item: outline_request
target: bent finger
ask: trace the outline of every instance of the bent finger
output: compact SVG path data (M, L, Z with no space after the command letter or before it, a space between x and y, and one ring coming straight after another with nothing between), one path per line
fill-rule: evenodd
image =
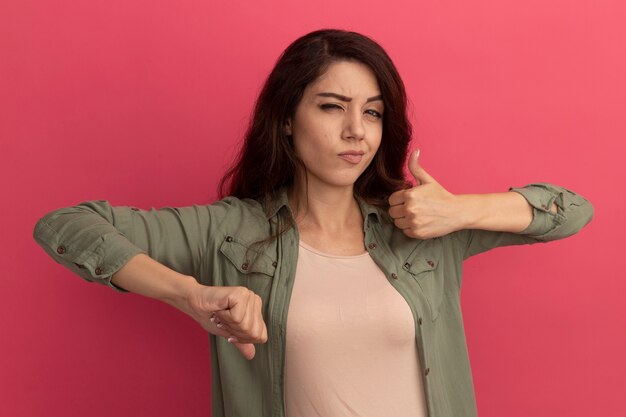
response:
M398 228L404 230L410 227L411 226L407 220L406 218L400 218L394 220L394 225Z
M202 327L208 332L211 334L218 336L227 338L231 336L232 336L232 334L229 329L224 327L218 323L211 322L209 323L202 323Z
M245 297L232 307L228 309L218 310L214 312L217 319L223 324L231 326L236 326L243 321L248 309L248 299L249 298Z
M254 324L255 333L257 340L261 343L265 343L267 340L267 328L263 318L262 311L262 301L261 297L256 297L255 304L255 310L256 314L254 316L255 319Z
M404 203L404 196L405 190L400 190L393 193L389 196L388 201L390 206L394 206L399 205Z
M405 217L406 209L404 205L404 204L401 205L393 206L388 209L388 213L392 219L398 219L404 217Z
M219 330L227 334L236 338L239 342L246 343L265 343L267 339L267 331L264 323L262 319L248 328L241 328L233 326L230 326L224 323L220 323L216 325Z

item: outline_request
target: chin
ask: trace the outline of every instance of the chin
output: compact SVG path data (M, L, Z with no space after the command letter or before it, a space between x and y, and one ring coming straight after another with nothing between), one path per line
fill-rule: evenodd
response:
M309 171L308 175L310 184L315 183L322 185L340 188L348 187L352 187L363 173L365 167L362 172L361 170L357 171L353 169L329 169L319 173L317 176L315 172Z
M360 175L358 176L352 176L344 178L339 179L335 178L335 179L331 184L336 186L339 187L343 187L354 186Z

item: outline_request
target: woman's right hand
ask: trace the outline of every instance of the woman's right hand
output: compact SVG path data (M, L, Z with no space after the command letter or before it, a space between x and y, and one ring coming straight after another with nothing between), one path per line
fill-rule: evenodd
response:
M246 359L251 360L255 354L254 343L265 343L267 339L267 329L262 316L262 299L252 291L244 287L238 286L205 286L197 283L188 294L188 307L185 312L193 318L208 332L217 336L224 337L238 349Z
M182 274L171 269L151 258L147 254L141 253L133 257L112 276L111 283L128 291L157 299L167 303L184 312L193 318L208 332L218 336L225 337L241 352L246 359L252 359L255 354L254 343L265 343L267 339L267 331L262 314L262 301L260 297L245 287L237 286L206 286L201 284L192 276Z

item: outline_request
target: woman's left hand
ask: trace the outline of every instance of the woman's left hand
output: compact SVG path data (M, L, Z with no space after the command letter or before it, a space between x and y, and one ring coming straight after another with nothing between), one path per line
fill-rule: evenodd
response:
M415 151L409 156L408 167L417 184L412 188L394 192L389 198L390 207L388 212L394 220L394 224L404 232L408 237L423 239L441 236L463 228L461 204L457 196L449 192L424 170L418 163L419 151Z

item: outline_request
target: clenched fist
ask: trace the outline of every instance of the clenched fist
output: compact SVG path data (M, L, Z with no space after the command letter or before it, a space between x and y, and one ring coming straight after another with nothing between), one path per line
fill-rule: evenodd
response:
M255 356L255 343L265 343L267 339L267 329L262 316L262 299L252 291L244 287L209 286L197 285L189 295L189 308L187 313L198 322L209 333L226 338L249 360Z

